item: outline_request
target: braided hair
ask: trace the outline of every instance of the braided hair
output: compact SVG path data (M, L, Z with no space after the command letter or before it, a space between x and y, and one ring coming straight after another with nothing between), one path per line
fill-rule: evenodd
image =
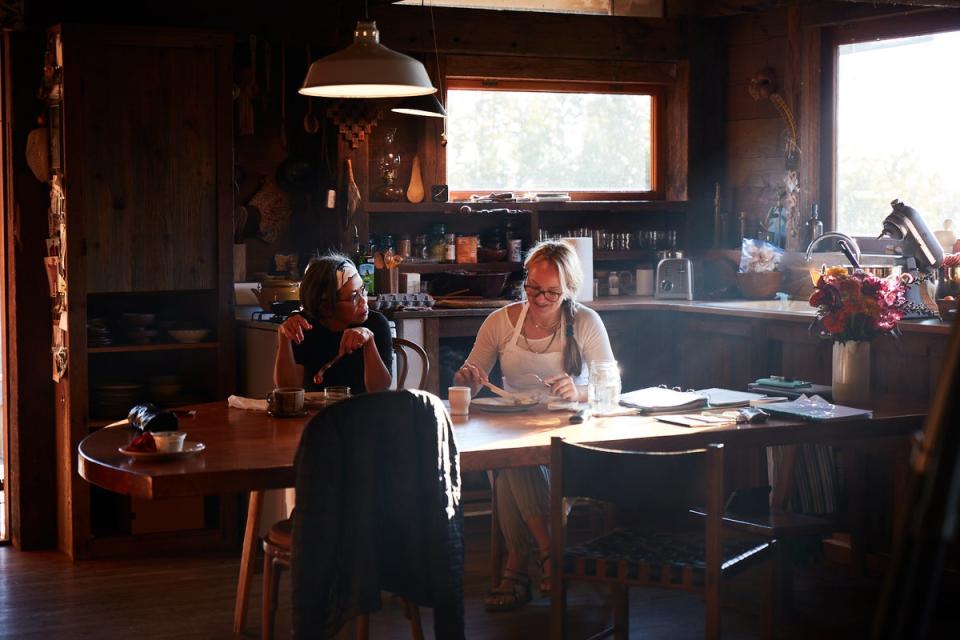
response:
M583 277L581 266L577 255L568 244L558 241L543 241L534 246L528 253L524 262L524 267L527 271L534 263L545 260L557 266L563 298L561 305L562 315L565 325L565 337L563 353L563 367L565 372L572 376L580 375L583 365L582 355L574 333L574 319L581 306L576 301L576 297L582 283Z

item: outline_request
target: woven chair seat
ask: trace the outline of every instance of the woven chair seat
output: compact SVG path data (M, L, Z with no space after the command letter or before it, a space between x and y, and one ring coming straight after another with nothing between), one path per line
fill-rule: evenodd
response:
M704 581L705 542L703 532L668 532L629 528L617 530L567 549L563 557L563 573L586 579L618 580L629 584L671 586L702 586ZM721 566L724 573L731 572L745 565L769 546L766 542L733 539L723 540Z

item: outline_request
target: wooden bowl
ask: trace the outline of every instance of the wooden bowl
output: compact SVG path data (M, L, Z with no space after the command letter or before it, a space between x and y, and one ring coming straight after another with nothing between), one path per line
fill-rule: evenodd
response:
M496 249L484 247L478 247L477 253L479 262L501 262L507 257L507 249Z
M782 274L777 271L770 271L768 272L759 272L737 273L737 284L743 297L750 299L770 299L778 292L780 287Z

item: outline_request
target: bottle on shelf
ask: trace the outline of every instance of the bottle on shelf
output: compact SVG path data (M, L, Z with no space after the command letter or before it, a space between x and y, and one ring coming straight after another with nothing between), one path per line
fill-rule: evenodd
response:
M810 218L804 223L804 239L805 243L804 248L823 234L823 223L819 218L819 212L817 203L811 206L811 213Z
M456 263L456 239L454 233L446 233L444 237L445 241L445 246L444 261L450 263Z

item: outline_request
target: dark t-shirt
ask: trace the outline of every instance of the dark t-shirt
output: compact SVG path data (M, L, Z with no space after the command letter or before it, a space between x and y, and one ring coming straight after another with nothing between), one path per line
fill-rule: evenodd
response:
M325 372L323 382L319 385L314 384L313 377L320 367L335 357L338 353L343 332L331 331L310 318L313 329L304 333L303 343L292 345L295 362L304 367L304 377L303 386L308 391L321 389L327 386L349 386L353 394L366 392L364 377L363 350L359 349L345 356ZM370 311L366 321L356 327L365 327L373 332L377 350L387 369L391 370L393 358L392 341L388 320L383 315L375 311Z

